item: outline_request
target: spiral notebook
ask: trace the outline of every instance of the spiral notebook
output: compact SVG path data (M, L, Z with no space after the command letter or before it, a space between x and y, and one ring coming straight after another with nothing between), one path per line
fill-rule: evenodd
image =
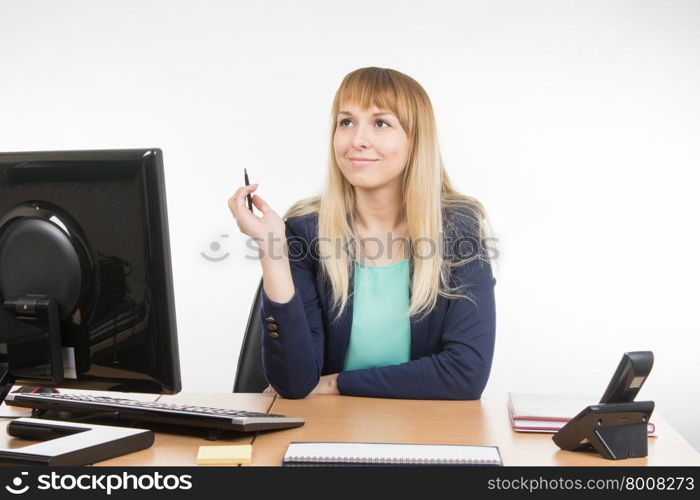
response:
M337 465L357 465L361 466L386 465L418 465L465 466L469 465L498 466L503 465L498 447L490 446L376 443L338 442L291 442L283 459L282 466Z

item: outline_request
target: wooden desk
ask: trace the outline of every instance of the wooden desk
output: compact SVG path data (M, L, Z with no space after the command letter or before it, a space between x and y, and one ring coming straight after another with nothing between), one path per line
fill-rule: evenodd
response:
M655 411L652 417L659 436L648 440L648 457L615 461L603 459L596 453L569 452L560 450L551 439L552 434L517 433L512 430L507 411L506 394L475 401L426 401L361 398L341 396L314 396L301 400L275 399L271 412L304 418L306 423L303 427L258 435L253 444L253 465L279 465L290 441L347 441L487 445L499 446L504 464L514 466L587 465L700 465L700 455Z
M307 424L300 428L231 437L214 442L206 440L201 429L177 434L157 432L155 443L151 448L96 464L100 466L145 466L194 465L199 445L253 444L252 465L279 466L290 441L363 441L378 442L495 445L499 447L505 465L700 465L700 456L655 410L652 419L657 428L658 438L649 438L649 457L616 461L605 460L595 453L573 453L559 450L551 439L551 434L516 433L511 429L506 406L506 396L493 396L477 401L426 401L361 398L342 396L314 396L299 400L282 399L271 394L181 394L173 396L161 396L160 401L174 402L284 414L304 418ZM32 443L8 437L4 431L5 421L0 425L0 447L17 448Z

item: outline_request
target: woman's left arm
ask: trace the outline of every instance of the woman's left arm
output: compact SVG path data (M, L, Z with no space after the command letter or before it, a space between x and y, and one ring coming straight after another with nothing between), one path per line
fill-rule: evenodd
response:
M343 372L338 375L337 386L340 394L358 396L415 399L442 399L467 400L480 398L489 376L494 352L496 320L493 276L490 263L485 260L475 260L457 268L454 274L457 286L467 287L476 304L465 298L448 300L443 326L441 352L397 365Z

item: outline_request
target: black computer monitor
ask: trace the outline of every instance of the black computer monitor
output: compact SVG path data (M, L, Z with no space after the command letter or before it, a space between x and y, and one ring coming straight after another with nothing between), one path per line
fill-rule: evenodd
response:
M159 149L70 151L0 153L0 335L0 367L2 399L13 384L144 393L176 393L181 389L162 154Z

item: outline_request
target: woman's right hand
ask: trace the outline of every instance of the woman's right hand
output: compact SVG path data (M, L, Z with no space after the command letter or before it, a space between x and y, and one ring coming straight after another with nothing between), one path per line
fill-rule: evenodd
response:
M246 197L257 189L258 184L251 185L239 187L228 201L228 205L240 231L254 240L261 251L268 252L272 250L274 245L281 250L286 243L285 228L285 223L280 217L261 197L256 194L252 196L253 205L263 214L259 217L249 210L246 201Z

